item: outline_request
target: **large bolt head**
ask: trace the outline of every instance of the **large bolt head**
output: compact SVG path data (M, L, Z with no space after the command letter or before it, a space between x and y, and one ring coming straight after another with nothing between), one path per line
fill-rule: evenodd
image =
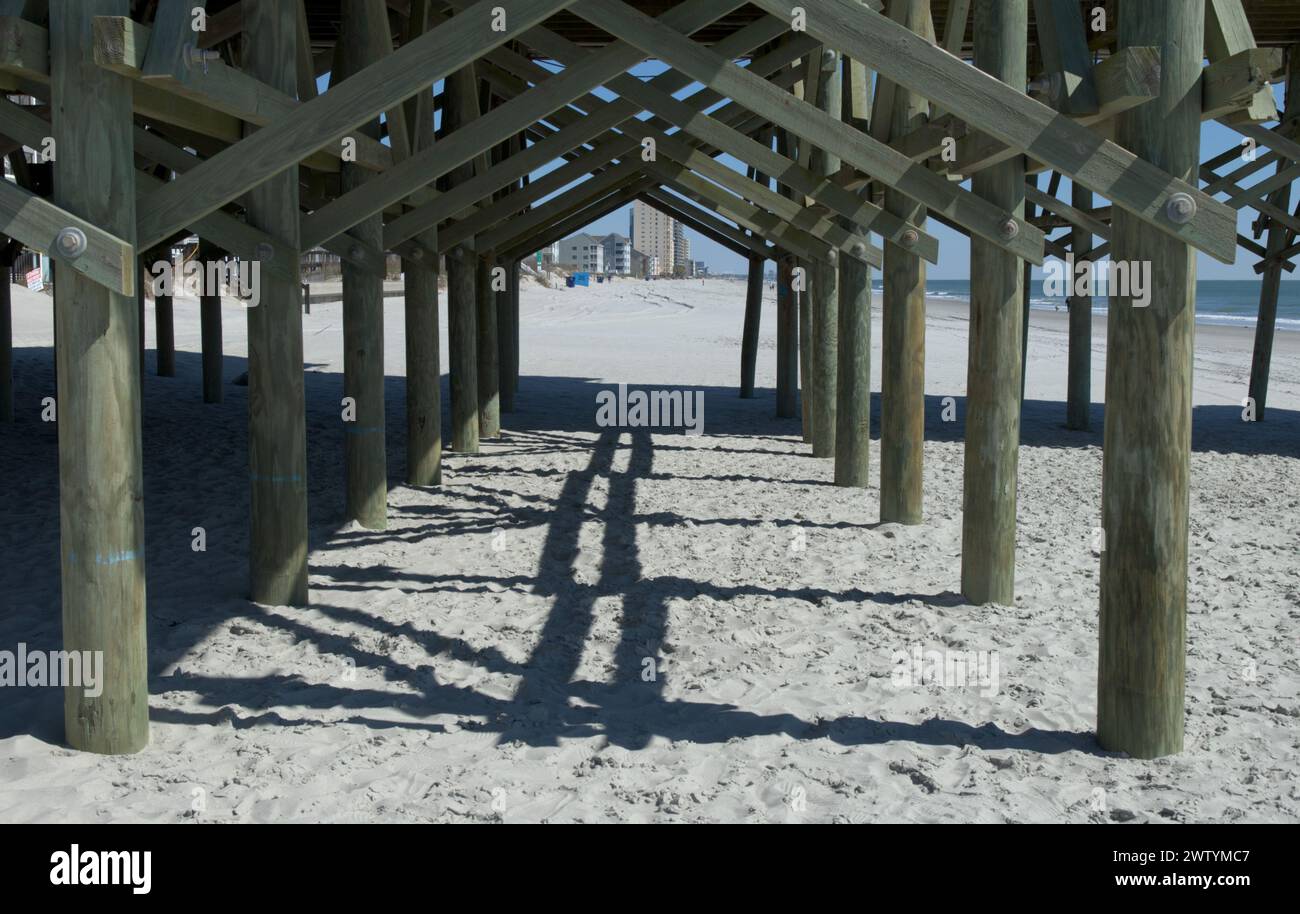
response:
M912 247L919 243L920 238L918 230L913 229L906 229L900 238L900 244L905 247Z
M1013 218L1009 218L1000 225L1000 234L1004 240L1011 240L1017 237L1020 232L1020 227L1018 221Z
M261 262L268 262L272 260L274 255L274 247L268 242L259 242L255 247L254 251L255 259Z
M83 231L75 227L65 227L59 231L54 240L54 253L67 259L72 260L78 258L86 252L88 245L88 239Z
M1195 216L1198 208L1195 200L1191 195L1181 191L1171 196L1166 205L1166 214L1172 223L1183 225L1190 223Z

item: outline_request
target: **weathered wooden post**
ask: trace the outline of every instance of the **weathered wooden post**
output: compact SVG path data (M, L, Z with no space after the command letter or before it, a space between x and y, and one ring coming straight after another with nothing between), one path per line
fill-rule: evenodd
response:
M837 248L830 248L827 262L816 261L810 283L813 359L810 374L814 397L812 407L813 457L829 458L835 457L837 393L839 277ZM838 73L840 54L829 48L823 48L820 60L820 70L815 95L815 103L818 108L837 119L841 117L842 86ZM810 159L810 169L814 174L829 177L837 173L841 165L840 159L820 148L813 148Z
M799 377L798 354L798 306L792 286L796 257L783 251L777 261L777 398L776 415L781 418L793 418L798 415L798 395Z
M416 486L441 485L442 442L440 340L438 291L437 229L429 229L414 238L421 246L421 256L403 258L406 377L407 482ZM418 153L434 145L433 91L431 86L420 97L406 101L404 113L413 153ZM423 2L413 7L408 22L408 37L412 38L428 29L428 4Z
M112 292L56 259L55 307L58 390L61 568L64 649L68 652L93 652L99 659L101 693L91 698L79 683L65 687L65 733L71 747L105 754L140 751L148 743L148 703L139 335L140 319L134 295ZM97 66L92 58L92 23L94 16L129 16L128 0L54 0L50 4L49 47L52 130L59 151L53 197L55 204L133 244L137 233L131 84L123 77ZM138 283L135 264L128 268Z
M1067 427L1074 430L1088 430L1090 423L1091 385L1092 307L1092 295L1078 295L1076 286L1072 281L1068 307ZM1076 269L1083 264L1091 271L1093 235L1086 229L1076 226L1071 231L1071 250L1075 257ZM1077 182L1072 183L1072 204L1074 208L1087 212L1093 208L1093 192Z
M799 362L799 310L797 296L792 287L797 260L792 254L782 251L777 258L777 400L776 415L781 418L793 418L798 414ZM777 153L786 158L793 158L789 134L783 128L777 127L775 134ZM786 199L796 200L796 194L792 188L778 182L778 190Z
M307 573L308 524L305 402L299 257L293 253L285 271L263 269L257 260L240 267L259 270L261 301L248 309L249 448L251 505L249 557L251 600L274 605L305 605L308 600ZM297 18L293 4L257 3L245 9L245 65L253 76L283 93L296 92ZM299 224L298 168L292 167L250 191L245 198L249 224L285 241L293 252L298 251ZM218 296L211 307L220 323L220 289L205 290ZM219 363L211 378L205 377L205 386L221 384ZM212 359L220 359L219 333Z
M978 236L971 238L971 297L963 494L962 593L970 602L1012 604L1014 597L1017 480L1022 364L1023 263L1020 259ZM1019 90L1027 85L1027 44L1028 0L982 0L976 4L974 20L974 65ZM974 175L972 191L1017 218L1023 213L1026 192L1024 158L1017 156ZM1008 219L1007 235L1011 235L1016 224Z
M880 448L881 522L920 525L923 517L923 469L925 426L925 310L926 262L908 247L887 238L884 247L882 314L881 431ZM896 140L926 122L930 105L923 96L895 83L891 112L882 107L873 113L878 118L890 114L888 135ZM923 229L927 216L925 208L888 186L884 194L884 209ZM914 32L922 32L929 13L929 0L892 0L891 7L902 6L895 18Z
M496 438L500 436L500 383L497 329L497 291L494 286L504 274L493 274L498 266L494 251L487 251L479 254L477 259L476 300L477 359L480 438Z
M155 328L157 353L156 358L156 374L161 377L175 377L175 348L173 295L164 293L155 295ZM155 260L163 256L170 257L170 247L154 255Z
M1105 749L1147 759L1179 752L1183 748L1189 488L1196 254L1185 242L1152 228L1117 206L1113 209L1112 256L1118 261L1152 266L1149 305L1135 308L1131 298L1112 293L1108 322L1102 504L1103 551L1101 555L1098 696L1098 740ZM1118 116L1118 143L1170 174L1197 186L1200 155L1202 65L1206 0L1149 0L1120 7L1119 47L1154 46L1161 51L1162 76L1159 97ZM1176 221L1184 217L1187 199L1170 198L1165 213Z
M1274 341L1278 303L1283 275L1284 264L1281 256L1292 237L1285 227L1273 221L1269 227L1266 249L1266 266L1263 274L1248 396L1253 400L1256 421L1262 421L1265 417L1271 358ZM1290 46L1288 53L1288 73L1283 124L1291 124L1300 112L1300 44ZM1270 202L1283 211L1291 211L1291 182L1274 192ZM1283 159L1277 166L1279 172L1293 164Z
M811 266L808 261L800 259L794 264L792 284L798 287L794 293L797 300L801 415L802 423L802 438L805 443L813 442L813 423L812 414L815 395L812 384L814 354L812 326L813 322L810 295L807 288L811 274Z
M344 395L356 416L345 424L346 516L369 529L386 529L387 476L384 365L383 275L345 260L342 266L344 351ZM346 79L392 51L387 16L375 17L359 2L344 4L340 37L339 66ZM382 214L362 219L348 234L357 241L379 251L384 248ZM340 186L344 194L363 186L370 174L360 165L345 160L341 165ZM359 132L378 140L379 127L377 118L360 128Z
M748 268L745 309L742 336L740 398L754 398L756 367L761 317L764 277L763 273L766 261L755 253L748 258Z
M10 423L14 421L13 370L12 353L12 298L11 294L13 262L19 248L5 236L0 236L0 250L4 251L0 262L0 334L0 422Z
M222 382L223 362L223 337L221 299L219 290L208 289L205 281L199 300L200 305L202 378L203 399L205 403L221 403L223 398ZM197 254L197 259L205 277L211 273L210 266L218 261L222 255L216 246L205 239L200 239Z
M498 325L497 330L497 351L499 408L501 413L514 412L514 385L511 348L514 336L513 321L513 295L518 286L519 265L517 261L501 261L496 265L506 271L506 287L495 293L494 298Z
M477 297L476 293L477 255L466 243L452 249L445 258L448 281L449 362L452 432L452 448L461 453L479 453L480 440L477 352ZM444 82L443 130L448 132L465 128L478 116L478 96L474 68L470 65L449 75ZM474 178L474 163L465 163L452 171L447 178L448 188Z
M837 393L837 425L834 482L838 486L865 488L869 485L870 458L872 290L870 265L862 259L866 254L866 245L860 242L854 246L853 256L843 256L840 261ZM845 58L841 82L843 89L842 107L843 121L859 130L866 130L869 111L869 75L862 63ZM859 231L858 227L844 220L844 229Z

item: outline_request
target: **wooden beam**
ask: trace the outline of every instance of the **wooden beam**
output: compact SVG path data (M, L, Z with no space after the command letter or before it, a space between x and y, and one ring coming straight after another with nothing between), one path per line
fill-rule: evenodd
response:
M128 242L8 181L0 181L0 232L21 241L27 248L44 253L63 261L67 267L125 296L135 295L135 252ZM56 243L56 237L66 230L79 232L84 239L80 254L65 256Z
M1225 118L1231 121L1233 112L1247 111L1255 105L1260 91L1272 92L1270 83L1284 68L1283 50L1279 48L1249 49L1219 60L1205 67L1202 77L1202 120Z
M1116 261L1152 265L1150 299L1138 308L1130 296L1112 294L1108 322L1102 497L1103 550L1101 555L1097 737L1103 749L1148 759L1180 752L1183 748L1189 488L1196 256L1185 240L1149 230L1147 223L1125 209L1114 212L1112 256ZM1161 97L1120 117L1119 142L1167 173L1194 179L1198 170L1201 127L1199 81L1201 77L1205 0L1149 0L1127 5L1119 21L1120 45L1160 46L1163 72Z
M1240 0L1206 0L1205 55L1212 65L1257 48L1251 27ZM1270 86L1263 86L1256 91L1250 103L1243 109L1227 117L1230 124L1256 124L1276 120L1278 116L1274 95Z
M1015 220L926 169L914 167L910 159L865 135L849 136L836 119L808 104L799 102L767 82L624 4L578 0L573 7L585 18L609 31L614 31L678 69L724 93L756 113L783 124L815 144L927 205L951 215L956 221L1035 262L1042 262L1042 232L1020 220ZM860 28L860 16L873 16L872 22L889 22L855 2L847 28ZM809 32L826 41L826 35L814 33L827 18L827 9L809 18ZM793 4L775 0L774 14L790 22ZM840 0L823 0L830 5Z
M289 115L208 160L192 172L154 192L141 206L139 230L143 244L155 243L195 219L209 213L298 162L316 150L339 141L384 110L427 87L480 55L484 50L503 44L557 11L571 5L572 0L481 0L469 13L457 17L365 69L354 78L293 110ZM496 32L490 3L506 11L505 29Z
M67 652L99 651L103 681L96 697L74 684L64 688L65 735L72 748L111 755L143 750L149 735L145 581L144 502L141 433L140 357L137 342L141 329L135 296L101 285L60 260L55 261L55 360L57 376L61 578L63 647ZM53 203L135 246L135 199L130 86L127 82L94 66L88 47L92 15L123 11L127 0L54 0L50 12L50 85L57 156Z
M990 135L1078 181L1172 237L1179 238L1223 262L1232 264L1236 255L1236 215L1230 208L1200 192L1197 187L1146 162L1118 144L1100 140L1087 128L938 49L884 17L864 10L852 0L822 0L819 14L808 18L809 33L844 52L875 66L879 72L923 94ZM776 16L790 16L793 0L754 0L755 4ZM1190 197L1195 212L1186 217L1191 208L1179 205ZM590 0L576 5L586 13Z

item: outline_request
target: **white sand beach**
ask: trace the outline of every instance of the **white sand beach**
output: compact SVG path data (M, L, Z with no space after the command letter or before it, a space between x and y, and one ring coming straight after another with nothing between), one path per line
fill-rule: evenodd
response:
M176 301L177 377L155 377L151 304L144 409L151 745L138 755L104 758L64 747L61 692L48 688L0 688L0 822L584 821L867 822L1298 822L1300 807L1300 334L1278 333L1266 422L1241 422L1254 332L1198 326L1192 468L1185 752L1142 762L1102 751L1095 739L1098 583L1105 318L1094 327L1093 430L1065 431L1066 314L1033 312L1020 465L1017 600L1011 607L966 605L959 591L967 314L959 303L929 303L924 525L880 525L877 492L833 487L831 461L813 459L795 421L775 419L775 291L766 290L756 399L737 397L743 281L626 281L580 289L523 288L518 406L480 456L446 455L443 487L420 490L404 485L402 298L386 298L389 530L376 533L343 523L342 305L318 300L304 318L311 529L309 608L258 606L247 601L247 388L229 383L245 370L246 318L232 300L225 312L225 402L201 403L198 303ZM14 287L16 424L1 427L0 649L60 647L57 424L41 421L42 398L55 396L50 298ZM704 435L598 428L596 393L621 383L704 392ZM897 682L895 654L920 649L996 657L996 686ZM877 306L872 389L879 392L880 332ZM958 400L957 422L941 421L943 397ZM192 551L192 529L202 526L208 550Z

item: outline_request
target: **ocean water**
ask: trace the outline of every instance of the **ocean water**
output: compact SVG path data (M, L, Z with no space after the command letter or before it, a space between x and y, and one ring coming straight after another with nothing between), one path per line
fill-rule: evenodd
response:
M1197 283L1197 323L1254 328L1258 311L1262 283L1258 280L1204 280ZM1280 331L1300 331L1300 281L1282 281L1276 327ZM970 285L968 281L933 280L927 283L927 295L934 298L969 301ZM1066 299L1045 297L1042 277L1035 276L1030 308L1041 310L1066 310ZM1094 312L1105 314L1107 302L1104 297L1094 297ZM882 288L877 281L875 290Z

